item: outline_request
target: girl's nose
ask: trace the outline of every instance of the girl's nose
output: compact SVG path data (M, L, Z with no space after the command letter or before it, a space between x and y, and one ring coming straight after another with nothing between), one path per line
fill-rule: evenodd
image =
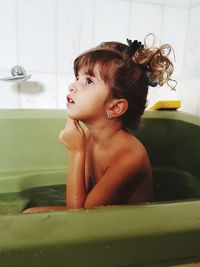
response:
M77 90L74 83L71 83L69 86L69 92L76 92Z

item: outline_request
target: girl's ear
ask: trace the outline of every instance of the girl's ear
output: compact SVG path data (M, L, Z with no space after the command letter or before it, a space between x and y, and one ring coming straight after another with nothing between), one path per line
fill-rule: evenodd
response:
M116 118L120 116L126 112L128 108L128 102L127 100L122 98L123 99L114 99L109 105L107 109L107 113L108 113L114 118Z

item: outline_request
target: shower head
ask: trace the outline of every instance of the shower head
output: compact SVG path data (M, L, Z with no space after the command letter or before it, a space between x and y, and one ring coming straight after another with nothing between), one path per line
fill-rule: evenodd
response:
M30 78L31 76L31 74L27 75L25 69L21 66L18 65L14 66L11 70L11 75L13 76L0 78L0 81L17 82L20 81L24 81Z

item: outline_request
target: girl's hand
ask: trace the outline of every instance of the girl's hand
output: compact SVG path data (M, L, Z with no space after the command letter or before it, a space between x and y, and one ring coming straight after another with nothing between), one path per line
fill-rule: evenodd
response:
M86 138L84 130L81 127L78 120L74 120L68 117L66 125L64 129L60 132L59 137L60 141L64 144L67 149L73 152L78 152L82 151L85 147L86 142Z

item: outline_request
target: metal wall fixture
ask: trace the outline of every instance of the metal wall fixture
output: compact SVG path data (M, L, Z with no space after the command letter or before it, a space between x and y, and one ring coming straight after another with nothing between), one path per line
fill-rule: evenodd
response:
M11 70L11 76L7 77L0 78L0 81L15 82L21 81L25 81L31 77L31 74L26 74L26 72L24 68L21 66L18 65L14 66Z

